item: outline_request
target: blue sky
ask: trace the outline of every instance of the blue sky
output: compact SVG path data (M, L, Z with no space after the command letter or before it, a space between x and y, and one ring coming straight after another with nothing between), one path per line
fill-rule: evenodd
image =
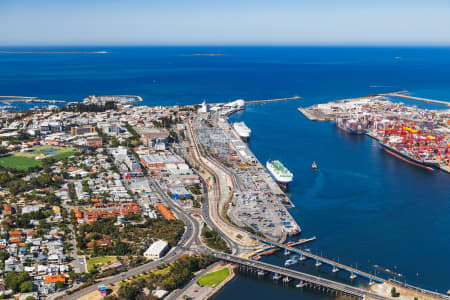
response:
M207 45L411 45L450 45L450 0L370 0L233 0L72 0L0 0L0 45Z

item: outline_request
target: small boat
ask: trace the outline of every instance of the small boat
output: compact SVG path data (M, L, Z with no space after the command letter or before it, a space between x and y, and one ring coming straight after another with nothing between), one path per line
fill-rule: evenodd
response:
M318 167L315 161L312 163L312 169L318 169Z
M285 248L284 254L285 256L290 255L290 251L286 249Z
M261 258L262 257L258 255L258 256L253 257L253 260L255 260L259 261Z
M293 265L298 261L294 259L289 259L285 261L284 266L289 266Z

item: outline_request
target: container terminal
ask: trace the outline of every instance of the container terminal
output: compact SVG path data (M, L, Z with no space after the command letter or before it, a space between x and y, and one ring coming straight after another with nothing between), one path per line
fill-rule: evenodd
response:
M233 176L234 186L229 204L225 209L228 217L236 225L251 231L260 233L275 240L283 240L289 235L300 233L300 228L285 206L295 207L291 201L280 188L267 171L250 150L245 142L241 139L241 135L228 122L228 116L234 112L244 109L246 104L242 99L226 104L216 104L209 106L203 103L197 115L192 121L192 125L199 144L208 157L220 164Z
M337 127L352 134L365 134L377 140L385 151L395 157L415 166L431 171L438 169L450 173L450 109L436 110L423 109L415 106L408 106L402 103L392 102L384 94L336 101L297 109L310 120L325 121L334 121Z

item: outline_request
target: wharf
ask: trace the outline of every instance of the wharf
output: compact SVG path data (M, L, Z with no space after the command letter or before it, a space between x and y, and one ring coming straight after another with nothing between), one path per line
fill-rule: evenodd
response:
M284 197L284 201L283 199L284 204L289 204L290 208L295 208L295 204L293 203L289 197L287 197L285 193L280 187L272 178L268 173L264 171L263 175L268 177L268 182L272 190L278 191L277 192L277 194L285 196ZM266 170L266 169L262 164L256 157L252 151L250 150L248 145L246 145L247 149L246 149L248 153L250 153L256 160L255 162L258 166L260 170ZM239 135L237 133L233 128L231 131L235 137L236 139L240 139ZM234 149L238 152L239 152L239 149Z
M450 166L440 166L440 169L450 174Z
M314 121L329 121L333 119L331 118L318 112L311 111L311 110L307 108L303 108L299 107L298 110L301 113L308 119Z
M366 132L365 134L370 137L374 139L379 141L380 139L375 133L370 131L366 131Z

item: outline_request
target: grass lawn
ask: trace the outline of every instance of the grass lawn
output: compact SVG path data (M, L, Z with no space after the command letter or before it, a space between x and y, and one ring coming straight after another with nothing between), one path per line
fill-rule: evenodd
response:
M207 274L203 276L198 280L198 284L202 286L207 286L213 288L217 286L218 285L229 276L229 269L227 268L223 268L223 269L210 273Z
M32 152L18 152L14 153L10 156L0 159L0 166L7 167L19 169L27 169L34 166L42 166L41 162L35 159L36 156L43 154L48 154L48 157L57 160L63 159L71 156L75 154L75 148L71 147L42 146L37 148ZM49 153L44 150L54 149L55 150ZM4 163L2 163L2 159L6 159ZM11 161L11 163L8 162Z
M7 168L14 168L20 170L25 170L31 167L40 166L41 166L41 162L32 158L20 156L12 155L0 158L0 166Z
M75 154L75 151L70 151L64 150L66 151L58 151L58 154L56 154L50 157L50 158L58 160L61 159L69 157Z
M97 257L89 259L87 262L88 271L90 272L90 271L94 270L94 265L100 264L103 265L111 262L116 260L118 258L115 256L103 256L101 257Z

